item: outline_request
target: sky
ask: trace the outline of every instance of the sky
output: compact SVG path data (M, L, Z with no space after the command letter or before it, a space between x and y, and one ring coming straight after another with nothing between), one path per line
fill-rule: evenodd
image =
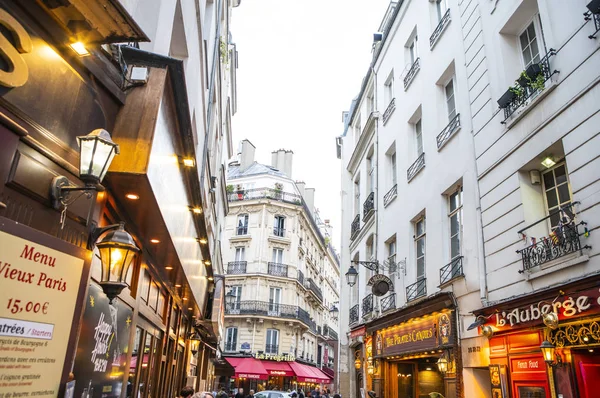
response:
M232 42L236 44L239 58L237 74L238 110L233 119L234 150L242 139L249 139L256 148L255 161L270 165L272 151L279 149L294 150L292 179L306 182L307 187L315 187L315 204L322 219L330 219L333 227L333 245L339 250L341 229L340 220L340 161L336 158L335 138L343 133L342 112L349 109L351 101L359 92L362 79L366 74L370 63L373 35L377 30L390 0L242 0L241 5L233 10L231 26Z

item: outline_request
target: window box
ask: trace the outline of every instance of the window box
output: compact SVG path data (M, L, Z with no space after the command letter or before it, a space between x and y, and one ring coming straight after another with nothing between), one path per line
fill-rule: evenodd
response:
M594 14L600 14L600 0L592 0L591 2L587 4L587 6L588 10Z
M530 86L531 82L536 80L538 76L542 71L540 64L531 64L524 72L525 75L522 74L517 81L524 88Z
M497 102L500 108L503 109L507 108L510 103L516 98L516 93L514 92L509 88L501 97Z

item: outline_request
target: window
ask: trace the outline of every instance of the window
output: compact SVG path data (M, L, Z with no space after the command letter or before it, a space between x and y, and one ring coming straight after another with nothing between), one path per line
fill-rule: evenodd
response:
M233 286L231 289L232 294L235 296L235 300L233 304L231 309L231 313L234 313L233 311L237 311L238 314L241 307L242 287L243 286L237 285L237 286Z
M373 235L370 235L366 243L366 255L367 261L371 261L374 259L374 255L373 246L374 242Z
M450 250L451 260L453 261L461 255L462 225L462 209L463 201L462 186L457 191L449 196L449 210L450 232Z
M278 341L279 331L275 329L267 329L267 335L266 340L265 353L270 354L278 354Z
M414 40L412 42L409 47L410 61L411 65L414 64L418 57L418 36L415 36Z
M285 233L285 217L283 216L275 216L274 219L274 228L273 232L275 236L282 237L284 237Z
M357 178L354 183L354 188L355 206L355 214L360 214L360 180Z
M281 288L270 287L269 302L269 316L279 316L280 312L281 296Z
M416 143L417 155L419 156L423 154L423 149L422 128L422 123L420 119L415 125L415 139Z
M447 0L436 0L436 8L438 19L438 21L442 21L441 20L445 14L447 9Z
M397 183L397 161L395 149L394 147L394 152L389 155L389 159L391 175L391 185L392 187L396 185Z
M368 172L367 177L367 193L370 193L374 191L373 187L374 175L374 171L375 169L373 161L372 155L369 155L366 160L367 172Z
M548 214L551 215L549 220L551 229L554 230L559 226L560 216L559 209L564 207L570 205L572 201L568 178L565 162L543 173L544 196ZM572 221L573 215L570 208L565 210L565 213Z
M230 351L228 352L237 351L237 336L238 332L237 327L228 327L226 330L225 351Z
M416 270L417 280L423 279L425 276L425 243L426 245L425 236L425 218L421 218L420 220L416 221L414 225L415 233L414 237L415 241L416 251Z
M246 235L248 232L248 219L249 215L247 214L240 214L242 215L238 215L237 230L237 235Z
M240 262L245 261L245 247L236 247L235 260L236 262Z
M384 102L387 106L391 102L394 97L394 91L393 93L394 85L394 78L393 71L392 71L386 80L384 86Z
M359 139L361 134L361 118L359 114L358 117L354 126L354 134L355 142L358 142Z
M283 262L283 249L279 248L274 248L273 251L272 257L272 261L273 263L282 264Z
M519 35L519 39L520 43L523 60L526 69L530 64L535 63L540 63L540 58L539 49L534 21L532 21L526 29Z
M372 92L367 96L367 111L369 114L373 112L374 110L374 96Z
M390 272L392 272L397 269L396 264L396 246L397 244L395 236L386 242L387 254L387 264L389 268L390 266Z
M456 110L454 90L454 86L453 79L451 79L445 87L445 93L446 101L448 116L448 120L451 121L456 115Z

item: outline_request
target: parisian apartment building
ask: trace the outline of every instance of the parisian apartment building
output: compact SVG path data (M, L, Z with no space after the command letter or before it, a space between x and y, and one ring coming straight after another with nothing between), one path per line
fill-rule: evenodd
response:
M34 1L0 1L0 17L3 27L2 54L11 54L2 65L0 112L0 244L3 261L63 283L63 292L42 288L24 291L22 282L6 279L2 284L3 297L13 304L12 310L3 309L0 317L29 324L30 330L48 325L51 338L34 350L13 349L8 361L28 362L26 374L38 376L28 383L3 384L2 394L88 397L109 396L137 397L176 396L183 386L212 391L219 376L217 349L223 334L224 282L213 276L223 274L220 219L227 213L225 163L233 154L230 120L236 111L236 48L230 33L231 14L240 1L209 0L189 1L138 0ZM50 252L56 267L41 269L19 257L18 248L35 246L47 258ZM25 367L3 369L3 377L21 381ZM25 296L48 303L43 308L34 304L19 306Z
M229 164L227 172L228 214L225 220L222 248L227 295L235 297L227 305L225 315L225 333L222 348L225 358L236 370L232 377L236 386L255 390L271 389L280 390L313 388L317 386L333 388L337 382L338 343L339 337L338 312L332 310L340 305L340 279L338 255L331 246L331 228L327 220L322 220L315 205L315 189L292 179L293 151L279 150L272 153L271 164L262 164L255 160L255 147L249 140L242 140L238 156Z
M595 397L598 386L597 364L600 359L600 290L597 229L600 197L600 106L600 2L543 0L443 0L421 1L392 1L373 37L372 58L362 82L350 82L360 88L343 117L343 132L337 139L337 155L341 162L342 209L341 246L342 280L340 318L341 394L360 398L361 392L373 390L378 397L417 396L481 397Z

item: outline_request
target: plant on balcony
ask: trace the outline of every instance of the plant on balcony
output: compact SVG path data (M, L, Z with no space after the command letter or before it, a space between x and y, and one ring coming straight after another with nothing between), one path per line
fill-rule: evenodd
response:
M238 193L238 200L242 200L243 198L244 192L241 184L238 184L236 188L236 189Z
M517 97L516 93L512 90L512 87L509 87L509 88L501 97L497 102L500 108L507 108L511 101L512 101Z
M233 185L227 185L226 188L226 192L229 194L233 193L234 189Z

